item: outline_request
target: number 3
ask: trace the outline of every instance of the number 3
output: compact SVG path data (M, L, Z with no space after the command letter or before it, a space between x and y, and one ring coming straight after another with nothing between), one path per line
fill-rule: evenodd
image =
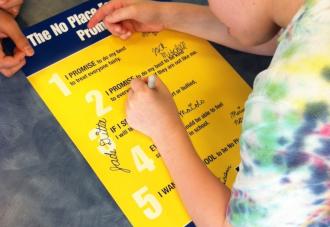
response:
M159 217L162 212L162 207L154 195L150 194L151 193L145 194L148 190L147 186L145 186L143 187L132 195L134 199L137 203L140 208L144 207L149 204L153 208L147 208L144 210L144 214L145 214L147 218L152 219Z
M97 147L98 151L102 153L103 155L112 154L110 153L116 149L116 145L111 138L107 138L111 141L111 144L106 144L106 146L99 146ZM98 137L96 133L97 131L97 129L92 129L89 134L89 137L91 141L94 141Z

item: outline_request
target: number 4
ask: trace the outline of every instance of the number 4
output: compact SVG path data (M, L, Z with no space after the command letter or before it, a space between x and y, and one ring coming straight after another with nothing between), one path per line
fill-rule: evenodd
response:
M140 146L136 146L132 148L131 151L136 167L139 172L141 172L145 169L149 169L147 170L152 171L155 169L154 161L147 156L144 152Z

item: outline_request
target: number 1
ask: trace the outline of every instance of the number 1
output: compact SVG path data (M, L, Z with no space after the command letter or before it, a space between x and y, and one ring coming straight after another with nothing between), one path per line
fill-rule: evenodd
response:
M71 95L71 91L69 89L63 81L58 74L53 74L50 80L49 79L49 84L56 84L60 90L61 90L64 95L64 96L68 96Z

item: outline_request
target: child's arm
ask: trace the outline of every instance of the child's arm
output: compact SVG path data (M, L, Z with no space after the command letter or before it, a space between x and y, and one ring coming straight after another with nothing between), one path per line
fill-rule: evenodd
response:
M95 26L99 21L104 20L106 26L113 34L123 39L126 39L131 36L133 32L137 31L142 32L159 31L163 29L170 29L194 35L220 44L234 49L257 54L268 55L273 55L277 45L275 37L259 45L251 46L242 45L239 41L229 34L228 27L221 23L218 19L210 10L209 7L182 3L159 2L135 0L113 0L98 11L91 20L89 24L90 27Z
M230 195L230 190L223 184L211 173L200 159L195 150L178 115L177 109L171 95L164 84L158 78L156 81L156 89L150 89L144 81L137 79L132 81L127 103L127 120L131 127L151 137L156 145L163 159L174 182L182 200L188 212L197 226L229 226L226 223L226 211Z

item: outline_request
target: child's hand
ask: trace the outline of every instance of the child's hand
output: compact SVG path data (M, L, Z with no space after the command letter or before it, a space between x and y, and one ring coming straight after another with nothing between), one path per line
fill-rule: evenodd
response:
M19 70L23 66L25 65L25 56L32 56L34 53L33 48L32 48L12 16L6 12L0 9L0 22L1 20L0 27L0 71L4 76L9 77ZM14 50L13 56L7 56L4 52L1 44L2 38L6 38L4 37L8 37L12 39L16 46Z
M0 8L6 11L11 14L15 17L17 16L24 1L22 0L0 0Z
M156 79L156 88L152 89L149 88L144 80L136 79L131 82L131 89L128 95L128 99L126 105L127 120L130 126L150 137L154 140L158 141L164 138L164 136L172 136L177 129L183 125L179 117L177 108L170 93L167 88L159 78Z
M110 32L114 35L119 37L122 39L126 39L130 37L134 32L156 32L160 31L165 27L162 21L160 10L160 3L151 1L139 0L112 0L107 4L100 8L91 19L88 25L89 28L94 27L98 23L103 20L105 25Z

